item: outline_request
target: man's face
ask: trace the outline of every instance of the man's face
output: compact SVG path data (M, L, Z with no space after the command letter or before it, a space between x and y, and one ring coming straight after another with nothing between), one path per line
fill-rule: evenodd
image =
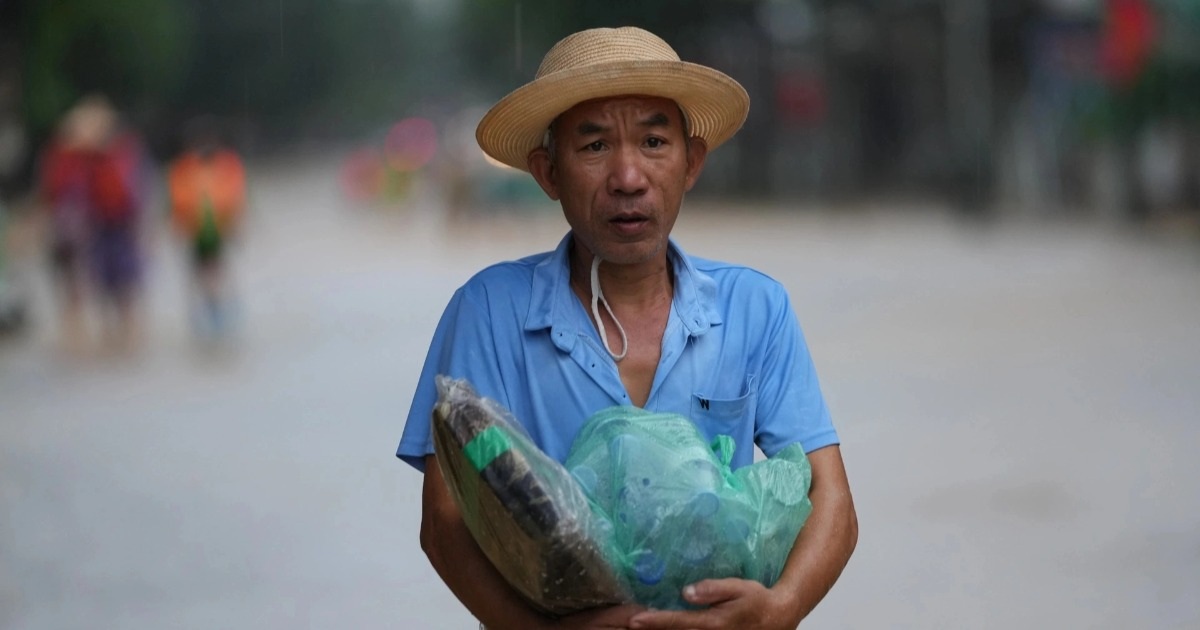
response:
M663 256L685 192L692 188L705 160L706 146L700 138L685 138L680 110L672 100L657 97L629 96L586 101L563 113L554 123L554 156L542 148L530 154L531 171L550 198L560 201L566 218L573 231L576 245L608 262L625 265L639 264Z

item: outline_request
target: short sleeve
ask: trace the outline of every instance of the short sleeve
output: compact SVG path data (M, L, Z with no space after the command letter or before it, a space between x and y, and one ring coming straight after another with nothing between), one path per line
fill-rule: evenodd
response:
M421 471L425 471L425 457L434 452L431 430L432 411L437 401L435 376L442 375L469 380L480 394L506 404L496 356L496 346L486 298L481 289L473 289L468 285L460 289L453 295L438 324L422 369L397 452L399 458Z
M806 453L840 442L821 391L814 364L798 322L785 291L780 285L778 299L774 300L773 319L766 343L762 373L759 378L758 410L755 431L755 442L769 458L790 444L799 442Z

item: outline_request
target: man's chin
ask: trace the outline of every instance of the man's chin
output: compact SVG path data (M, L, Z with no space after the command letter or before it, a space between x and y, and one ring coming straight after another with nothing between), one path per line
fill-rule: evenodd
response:
M601 258L608 263L625 266L638 265L654 261L665 255L665 243L652 243L641 242L626 244L616 244L606 248L601 254Z

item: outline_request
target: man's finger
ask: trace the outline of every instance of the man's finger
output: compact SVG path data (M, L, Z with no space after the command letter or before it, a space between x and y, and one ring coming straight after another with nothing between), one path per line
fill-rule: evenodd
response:
M721 579L719 580L706 580L684 587L683 594L684 600L693 605L709 606L745 595L745 581L738 579Z
M700 612L684 611L647 611L634 616L629 623L629 627L633 630L706 630L715 628L706 614Z

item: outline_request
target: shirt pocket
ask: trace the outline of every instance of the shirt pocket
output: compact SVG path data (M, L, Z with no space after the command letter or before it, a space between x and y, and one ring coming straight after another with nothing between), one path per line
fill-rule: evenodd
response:
M741 395L733 398L722 398L696 393L691 396L691 418L702 430L709 440L718 435L729 435L737 439L753 432L753 420L756 410L757 395L756 378L752 375L747 378Z

